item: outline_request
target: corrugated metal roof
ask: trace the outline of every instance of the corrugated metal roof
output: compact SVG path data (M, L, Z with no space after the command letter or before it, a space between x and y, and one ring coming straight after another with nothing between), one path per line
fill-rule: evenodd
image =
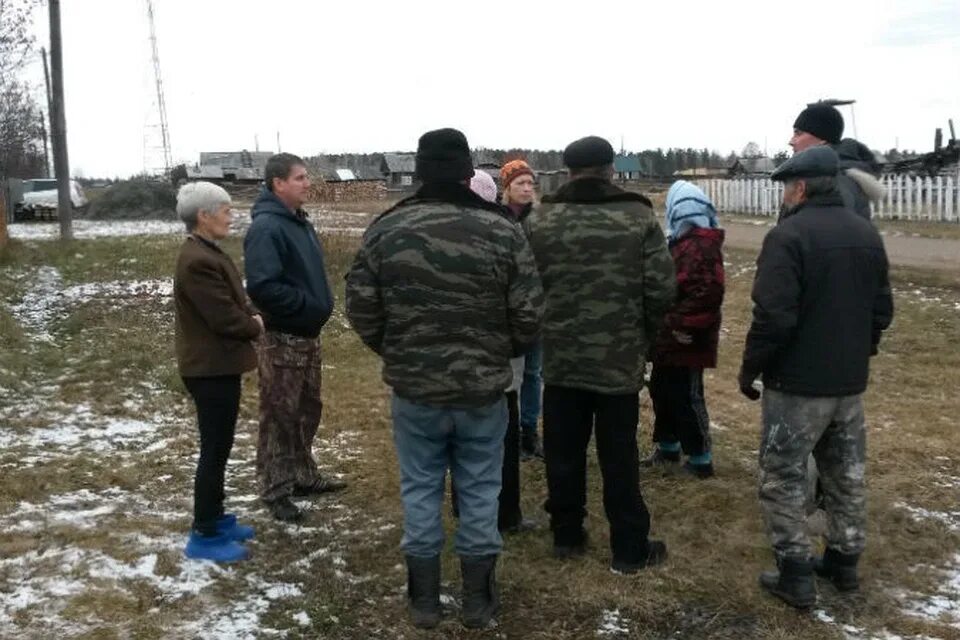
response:
M411 154L389 154L384 154L384 162L387 168L387 173L415 173L415 156Z
M642 172L642 170L639 157L634 156L617 155L614 160L614 170L618 173L627 173Z

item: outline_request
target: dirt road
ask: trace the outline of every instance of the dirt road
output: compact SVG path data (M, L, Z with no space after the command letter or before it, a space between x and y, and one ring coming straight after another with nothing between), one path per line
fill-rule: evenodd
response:
M904 236L886 233L883 237L890 263L896 266L933 269L960 274L960 240ZM731 247L749 249L759 249L766 234L772 226L728 221L724 225L727 231L726 244Z

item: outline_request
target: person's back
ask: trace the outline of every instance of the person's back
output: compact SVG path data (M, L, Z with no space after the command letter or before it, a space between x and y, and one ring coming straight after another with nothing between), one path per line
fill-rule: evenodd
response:
M608 393L628 393L641 388L645 355L664 312L674 300L674 268L661 231L648 200L597 179L585 178L569 183L567 191L544 199L544 204L529 217L530 241L541 272L546 298L544 321L545 377L554 384ZM583 198L573 191L584 191Z
M383 358L384 379L393 389L391 412L404 511L404 531L401 543L407 565L407 592L413 625L429 629L440 623L440 575L445 533L440 516L448 467L458 490L459 518L454 546L460 560L463 588L461 619L468 628L487 628L499 606L494 569L503 543L498 530L498 510L508 413L505 391L513 379L509 358L522 352L536 341L542 314L543 293L532 254L520 227L507 218L503 208L480 197L467 186L475 173L466 137L454 128L426 132L417 143L416 174L423 183L418 192L382 215L369 227L346 279L347 317L364 343Z
M847 209L839 192L812 198L771 231L771 243L781 243L786 251L797 251L802 287L793 340L786 346L764 377L765 386L803 395L820 396L840 396L861 393L866 388L873 333L864 329L872 325L876 298L887 285L887 261L881 237L869 222Z
M511 334L529 343L537 334L537 324L511 314L507 295L514 296L532 312L536 301L528 283L511 292L509 287L516 276L516 257L525 242L519 227L497 211L438 201L425 200L400 206L380 218L368 230L365 238L366 258L378 275L383 305L391 311L384 321L380 355L384 359L383 379L401 396L425 404L455 407L482 406L498 398L511 383L512 373L508 360L514 353Z

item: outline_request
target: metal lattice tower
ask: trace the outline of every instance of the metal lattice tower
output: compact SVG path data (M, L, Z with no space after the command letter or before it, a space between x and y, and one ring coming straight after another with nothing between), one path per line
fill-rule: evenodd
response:
M158 50L152 0L145 0L146 2L149 23L153 65L155 78L161 133L165 172L169 174L172 164L171 151L161 72Z

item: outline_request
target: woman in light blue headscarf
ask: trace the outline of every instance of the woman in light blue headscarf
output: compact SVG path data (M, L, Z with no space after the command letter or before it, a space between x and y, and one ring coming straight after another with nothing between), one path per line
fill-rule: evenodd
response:
M722 302L724 293L724 274L722 248L725 232L720 228L715 207L701 189L690 182L678 181L668 191L666 202L666 223L668 244L675 263L678 287L677 301L665 316L654 353L650 392L656 415L653 438L657 448L645 462L645 466L679 463L682 450L688 457L683 469L698 477L704 478L714 475L708 417L703 390L703 369L716 367Z

